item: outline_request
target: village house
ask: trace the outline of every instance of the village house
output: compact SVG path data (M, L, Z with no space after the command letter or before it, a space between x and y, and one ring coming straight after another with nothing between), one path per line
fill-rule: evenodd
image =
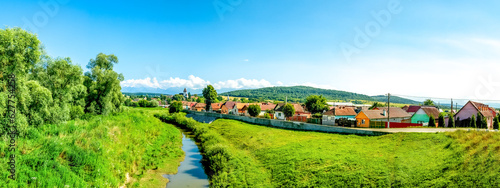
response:
M388 108L386 107L379 107L378 110L364 110L362 111L355 117L356 121L357 127L370 127L370 123L373 122L387 122L389 116L389 122L409 123L411 120L411 115L402 109L397 107L391 107L390 110L390 114L387 112Z
M304 109L302 106L302 105L295 103L289 103L292 104L295 110L295 113L293 117L290 118L293 120L295 120L306 121L306 119L311 117L311 113L304 110ZM282 110L282 109L286 103L278 103L274 109L275 110L275 114L274 115L276 119L285 120L286 118Z
M191 110L196 111L200 111L204 112L206 111L205 106L206 108L206 104L204 103L196 103L192 108Z
M412 106L406 106L402 108L404 110L411 115L415 114L421 107L422 109L422 106L416 106L410 105Z
M220 113L222 105L222 103L212 103L211 105L210 112L216 112Z
M493 121L494 117L497 115L495 109L490 107L489 106L482 103L472 101L468 101L458 112L455 116L455 119L459 124L458 120L460 120L462 124L470 122L472 115L477 116L478 112L479 112L481 116L486 117L487 125L488 129L492 129Z
M415 112L413 114L411 118L411 123L423 124L423 126L428 126L429 121L431 115L435 119L436 125L438 122L439 114L440 114L439 110L435 107L421 107Z
M355 120L355 118L357 114L354 107L344 107L340 106L338 107L334 107L331 109L327 111L322 114L322 124L325 125L335 125L335 120L342 119L340 118L345 118L349 120Z
M196 105L196 102L192 102L182 101L182 108L186 110L189 110L193 109L193 106Z
M228 101L224 103L221 107L221 113L224 114L237 114L238 112L236 106L237 103L233 101Z
M263 116L266 112L266 111L270 111L275 109L274 108L276 107L276 104L270 103L262 103L261 106L261 111L259 115L259 116ZM270 114L273 119L274 115L275 114Z

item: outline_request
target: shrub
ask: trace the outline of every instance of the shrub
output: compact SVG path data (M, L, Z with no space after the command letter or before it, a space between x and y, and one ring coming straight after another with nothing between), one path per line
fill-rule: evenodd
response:
M448 127L449 128L454 128L455 126L454 118L453 114L450 114L449 118Z
M476 120L475 115L472 115L470 123L470 127L477 128L476 124Z
M440 114L438 118L438 126L441 127L445 127L445 119L443 114Z
M499 120L497 115L494 119L493 128L494 129L499 129Z
M248 112L251 116L255 117L259 115L261 111L261 109L259 105L257 105L253 104L255 105L250 105L248 108Z
M264 116L264 118L269 119L271 119L271 117L269 113L265 113Z
M435 120L434 116L432 114L429 119L429 122L428 127L430 127L435 128L436 127Z
M143 99L138 101L138 105L141 107L148 107L149 106L149 102L146 100Z

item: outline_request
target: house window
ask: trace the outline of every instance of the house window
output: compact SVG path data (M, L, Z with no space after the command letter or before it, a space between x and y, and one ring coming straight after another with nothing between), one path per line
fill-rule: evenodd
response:
M361 124L365 124L365 120L363 119L361 122Z

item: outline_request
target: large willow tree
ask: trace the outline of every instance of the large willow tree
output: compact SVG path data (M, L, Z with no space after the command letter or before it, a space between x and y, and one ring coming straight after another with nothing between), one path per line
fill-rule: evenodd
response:
M91 71L85 73L85 79L84 84L87 88L86 112L94 114L107 114L111 113L118 112L120 108L120 106L124 101L124 97L122 96L120 82L124 80L123 74L119 74L113 71L113 65L118 63L118 58L114 55L108 55L101 53L97 55L96 59L91 59L87 67Z

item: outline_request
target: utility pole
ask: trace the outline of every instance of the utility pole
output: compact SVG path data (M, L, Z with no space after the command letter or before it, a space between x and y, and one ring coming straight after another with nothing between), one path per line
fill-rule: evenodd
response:
M390 93L388 93L388 103L387 118L387 127L390 128Z
M451 99L451 111L450 111L452 115L453 113L453 99Z

